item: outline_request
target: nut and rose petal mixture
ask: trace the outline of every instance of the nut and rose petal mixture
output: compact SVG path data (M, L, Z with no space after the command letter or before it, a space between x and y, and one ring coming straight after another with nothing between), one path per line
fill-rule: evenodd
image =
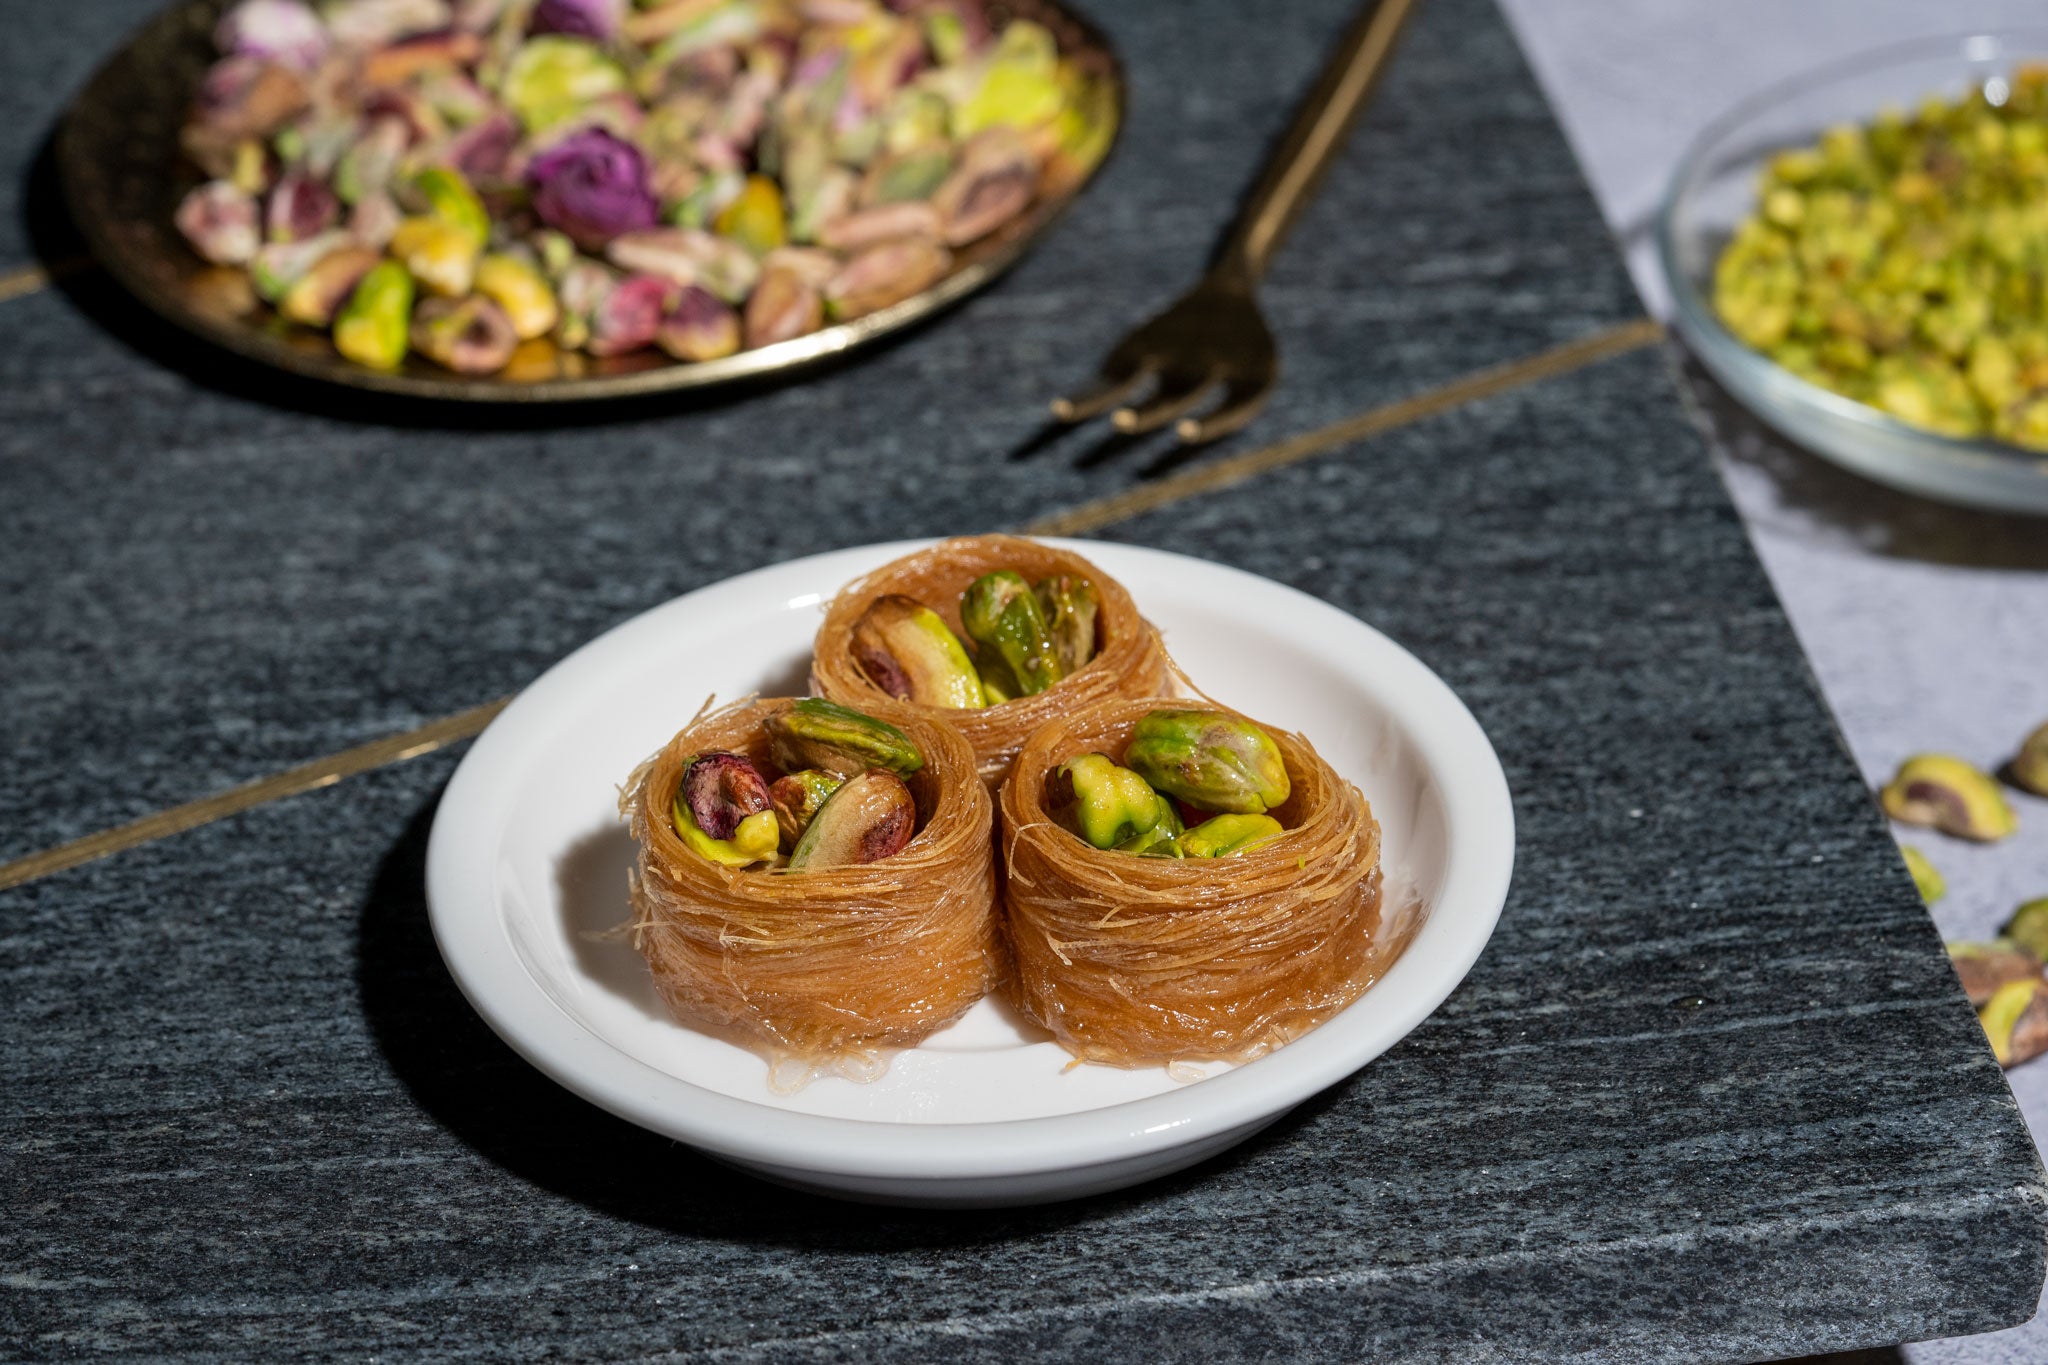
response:
M196 253L218 266L244 272L252 293L290 323L331 332L335 348L357 364L389 370L413 352L460 374L555 373L561 360L658 348L683 361L704 361L803 335L909 298L949 273L956 252L1080 181L1107 150L1117 116L1114 88L1061 54L1048 29L1021 18L996 29L976 0L335 0L240 0L214 33L221 56L202 80L180 140L206 179L183 198L174 221Z

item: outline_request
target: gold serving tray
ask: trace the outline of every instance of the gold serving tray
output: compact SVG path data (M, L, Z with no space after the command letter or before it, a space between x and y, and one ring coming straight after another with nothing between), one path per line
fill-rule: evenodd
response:
M703 388L773 377L867 346L925 319L995 280L1044 235L1100 167L956 254L953 271L929 288L888 308L801 337L707 362L680 362L654 349L602 358L531 342L499 375L459 376L413 356L392 372L368 369L339 356L325 334L287 323L256 298L243 270L211 265L192 252L172 223L176 205L202 177L180 151L178 134L197 83L216 55L210 35L227 0L187 0L156 16L96 72L71 106L57 135L56 160L69 209L97 261L141 301L173 323L258 363L349 387L429 399L505 403L575 401ZM1111 84L1120 133L1126 91L1121 64L1099 28L1053 0L999 0L989 6L991 20L1031 19L1052 31L1063 53Z

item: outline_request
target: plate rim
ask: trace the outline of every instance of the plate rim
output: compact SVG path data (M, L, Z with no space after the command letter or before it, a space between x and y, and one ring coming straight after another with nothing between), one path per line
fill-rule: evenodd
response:
M516 1053L571 1092L633 1123L727 1158L824 1176L937 1183L1065 1172L1160 1153L1276 1116L1359 1070L1411 1033L1469 974L1498 924L1516 860L1513 801L1497 755L1463 700L1414 655L1368 623L1299 589L1226 564L1119 542L1046 538L1047 542L1095 558L1109 572L1125 556L1220 573L1358 635L1377 665L1408 673L1401 691L1416 701L1399 716L1439 787L1445 812L1445 880L1416 941L1438 926L1440 965L1423 978L1412 942L1368 995L1401 981L1392 1015L1365 1040L1349 1039L1340 1014L1303 1037L1249 1064L1164 1093L1065 1114L978 1122L910 1123L800 1113L714 1091L630 1056L560 1009L520 963L489 893L502 820L482 818L513 801L499 774L518 768L538 734L554 734L560 701L634 643L709 594L758 589L776 577L826 577L834 584L935 542L927 539L886 542L821 552L731 576L644 610L596 636L551 666L516 696L467 751L441 796L427 844L426 876L429 917L437 945L465 1000Z

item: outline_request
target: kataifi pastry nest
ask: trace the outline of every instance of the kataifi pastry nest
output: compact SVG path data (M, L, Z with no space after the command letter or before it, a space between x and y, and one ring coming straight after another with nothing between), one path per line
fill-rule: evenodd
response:
M909 596L936 611L963 640L960 596L976 579L996 570L1010 569L1033 581L1062 574L1088 579L1098 595L1096 652L1087 664L1047 690L981 709L953 709L896 702L927 718L943 721L963 734L972 746L981 775L993 791L1007 775L1013 758L1031 734L1046 723L1100 700L1115 697L1155 697L1168 693L1172 665L1157 629L1142 616L1127 589L1080 555L1030 539L1002 534L952 538L887 564L846 585L833 599L814 643L813 686L824 697L859 709L895 700L873 682L852 656L853 629L874 599L891 593Z
M1333 770L1302 737L1262 725L1281 751L1292 787L1287 801L1271 811L1286 833L1231 857L1182 860L1095 849L1055 820L1046 808L1047 776L1070 758L1097 751L1120 761L1136 723L1155 708L1233 712L1215 704L1161 699L1111 699L1059 718L1030 736L999 799L1007 877L1005 897L1016 1004L1079 1059L1127 1066L1250 1059L1304 1034L1356 999L1384 966L1373 947L1380 911L1380 831L1362 794Z
M862 709L904 731L923 754L924 766L905 779L918 806L920 828L902 852L874 863L795 873L721 866L690 850L674 830L671 807L690 758L710 750L743 753L772 780L777 774L762 722L792 701L771 699L741 702L696 719L631 776L620 803L639 848L631 892L634 938L671 1013L685 1024L768 1047L773 1064L793 1060L823 1069L874 1056L878 1049L910 1046L957 1018L997 984L1003 963L996 921L991 803L965 740L943 725L881 705Z

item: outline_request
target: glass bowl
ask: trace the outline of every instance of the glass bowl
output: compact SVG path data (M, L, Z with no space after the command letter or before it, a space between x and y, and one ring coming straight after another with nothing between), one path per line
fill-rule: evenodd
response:
M1704 130L1681 161L1661 207L1657 227L1658 258L1673 302L1675 326L1702 363L1736 398L1782 434L1845 468L1897 489L1969 507L2048 514L2048 456L1996 441L1947 437L1907 425L1879 410L1829 391L1791 373L1739 341L1720 323L1709 302L1714 265L1737 223L1754 209L1756 183L1766 161L1779 150L1812 144L1829 125L1869 122L1885 106L1911 107L1930 94L1953 99L2003 78L2024 60L2048 58L2048 28L1921 40L1894 45L1816 69L1744 101Z

